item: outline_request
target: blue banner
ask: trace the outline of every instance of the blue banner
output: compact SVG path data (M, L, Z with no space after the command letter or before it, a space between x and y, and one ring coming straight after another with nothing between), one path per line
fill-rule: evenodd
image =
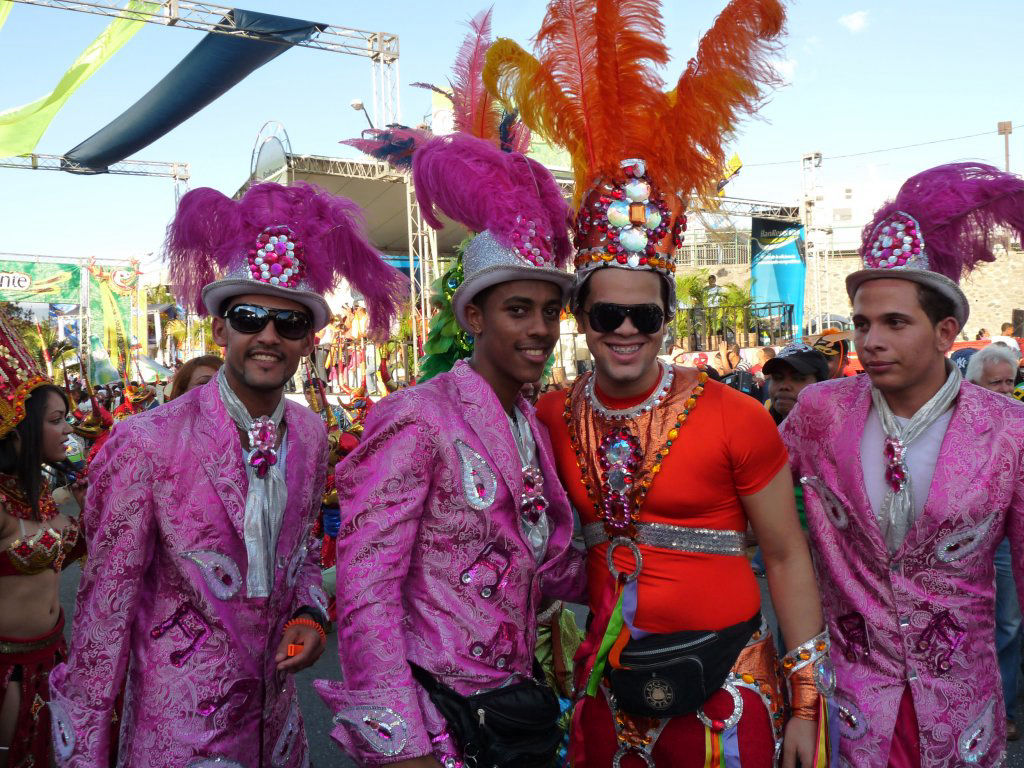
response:
M751 260L752 294L756 303L781 303L793 305L793 335L799 335L802 325L806 269L805 236L803 225L758 218L751 218Z

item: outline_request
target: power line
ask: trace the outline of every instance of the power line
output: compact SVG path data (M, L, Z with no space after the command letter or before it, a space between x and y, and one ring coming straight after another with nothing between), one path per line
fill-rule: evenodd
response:
M836 160L902 150L942 143L957 141L991 135L998 135L997 131L992 130L968 135L939 139L894 147L830 156L824 156L822 160ZM795 159L770 162L744 164L747 168L755 167L776 166L801 163L803 160ZM1023 124L1014 124L1013 129L1020 128Z

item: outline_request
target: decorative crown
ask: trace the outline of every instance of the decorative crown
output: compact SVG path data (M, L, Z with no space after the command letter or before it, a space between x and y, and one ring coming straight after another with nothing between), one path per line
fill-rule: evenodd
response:
M621 162L622 173L617 179L601 179L585 198L576 215L574 224L575 266L578 272L605 266L657 271L669 276L676 270L672 253L682 242L686 224L681 202L675 194L658 192L648 175L645 161L638 159L628 159Z
M253 248L249 249L247 262L252 279L261 282L288 288L299 288L304 270L303 258L304 252L303 244L288 226L280 225L267 227L261 232Z
M37 361L28 351L21 339L8 324L4 318L0 315L0 438L6 437L25 417L25 402L34 389L53 384L42 372Z
M914 269L929 270L930 267L919 222L911 215L903 211L897 210L881 221L873 230L865 242L863 253L863 259L866 269Z

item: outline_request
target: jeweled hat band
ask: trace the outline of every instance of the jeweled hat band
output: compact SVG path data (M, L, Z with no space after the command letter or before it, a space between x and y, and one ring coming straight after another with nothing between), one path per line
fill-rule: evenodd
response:
M660 271L669 274L675 271L673 252L682 242L687 223L679 200L673 193L664 194L655 189L648 176L644 160L630 159L621 163L623 173L618 179L602 180L586 197L577 213L574 225L575 266L577 270L586 270L605 265L636 269Z
M877 225L864 245L862 254L865 267L871 269L930 269L920 225L914 217L904 211L896 211Z

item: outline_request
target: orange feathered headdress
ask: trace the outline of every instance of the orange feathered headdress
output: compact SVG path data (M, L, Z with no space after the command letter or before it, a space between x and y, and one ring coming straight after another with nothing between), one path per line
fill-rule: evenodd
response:
M768 59L782 33L785 15L781 0L732 0L699 43L697 53L670 91L657 70L669 61L658 0L551 0L536 39L536 58L513 41L501 38L490 47L483 75L486 86L507 109L517 108L524 124L546 140L568 150L575 176L577 270L607 265L656 270L667 276L673 268L671 254L685 225L680 198L712 192L725 162L724 146L741 115L756 110L766 86L777 80Z

